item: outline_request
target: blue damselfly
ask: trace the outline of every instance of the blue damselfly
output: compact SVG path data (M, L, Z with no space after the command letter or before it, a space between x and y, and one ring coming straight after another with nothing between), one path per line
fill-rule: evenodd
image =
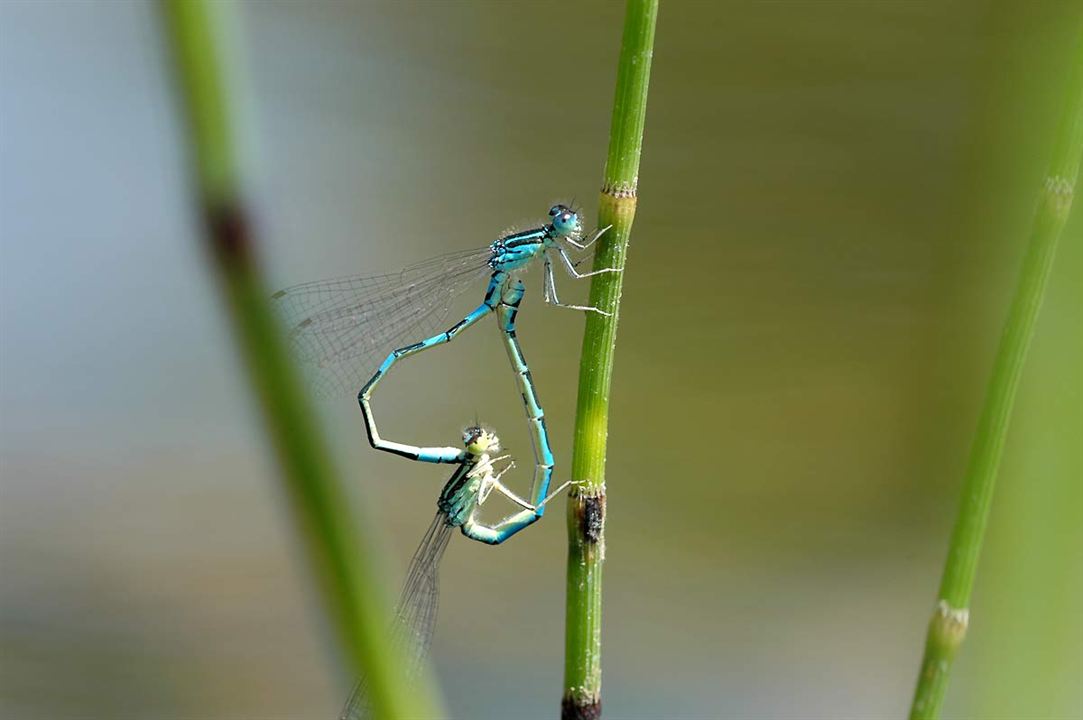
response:
M571 276L581 278L618 270L611 268L579 273L568 249L586 251L608 228L596 232L585 242L579 213L561 203L549 209L549 222L529 230L505 234L484 248L453 253L420 263L396 274L370 277L354 277L303 284L282 290L273 296L289 326L291 344L302 359L321 369L316 388L326 394L342 388L355 391L365 419L369 440L374 448L416 459L413 446L380 438L369 401L376 386L398 360L451 341L463 330L494 312L519 385L531 429L537 466L531 492L532 499L547 495L553 464L544 417L529 370L516 335L515 318L526 288L517 274L539 257L544 263L544 300L553 305L609 315L599 308L560 303L552 267L554 252ZM445 321L452 299L487 276L489 281L482 303L458 322L440 333L434 331ZM474 539L496 545L543 515L540 506L529 521L509 525L500 533ZM427 339L401 346L408 337L427 334ZM373 365L391 347L391 351L373 373Z

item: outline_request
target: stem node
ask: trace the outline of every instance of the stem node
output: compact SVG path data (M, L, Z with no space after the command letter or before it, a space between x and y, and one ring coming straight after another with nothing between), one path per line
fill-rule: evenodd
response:
M1049 205L1050 211L1060 218L1067 219L1072 203L1074 192L1073 183L1061 176L1053 175L1046 179L1044 188L1046 201Z
M600 195L599 204L599 216L602 221L618 227L630 226L634 218L637 206L637 196L634 189L626 193L603 188Z
M956 609L952 608L946 599L938 602L929 625L929 639L953 655L965 638L969 620L969 612L968 608Z
M637 196L637 185L638 177L633 182L626 182L608 183L604 184L601 190L603 197L607 196L620 199L627 198L635 199Z
M573 511L578 521L579 536L577 540L583 545L596 546L604 540L604 532L606 501L604 482L600 487L588 487L572 497Z
M601 700L597 697L577 697L571 694L562 699L561 708L561 720L600 720L602 713Z

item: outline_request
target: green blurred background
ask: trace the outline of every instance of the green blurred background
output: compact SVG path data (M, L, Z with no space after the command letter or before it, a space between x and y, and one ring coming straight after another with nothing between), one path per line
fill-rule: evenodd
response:
M611 409L603 696L607 718L898 718L906 713L975 423L1057 121L1064 62L1082 13L1078 2L840 2L706 3L662 0L636 222L626 279ZM201 249L185 183L183 138L156 5L140 2L4 2L0 3L0 716L15 718L332 718L349 686L311 585ZM237 14L239 90L265 266L274 284L392 270L436 253L485 244L510 225L537 221L552 201L577 197L592 215L604 157L623 5L473 2L453 3L242 3ZM1083 222L1077 206L1066 232L1017 403L972 610L971 634L956 666L944 715L954 718L1083 718L1083 273ZM447 554L434 656L451 716L556 717L562 671L564 525L560 511L498 550L456 538ZM402 367L381 389L377 409L390 437L449 445L477 411L524 461L530 445L498 337L488 324ZM446 473L371 451L351 397L321 406L356 512L380 528L389 588L396 588ZM536 270L521 315L521 337L551 423L560 479L567 478L582 317L543 307ZM558 277L566 300L586 293Z

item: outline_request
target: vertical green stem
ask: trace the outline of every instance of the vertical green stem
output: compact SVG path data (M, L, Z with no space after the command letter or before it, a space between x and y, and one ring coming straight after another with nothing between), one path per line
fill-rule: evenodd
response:
M267 300L269 295L258 272L250 227L247 222L221 52L227 45L215 12L229 6L210 0L167 0L164 4L166 25L172 42L173 62L187 118L197 200L204 217L207 242L250 380L258 398L265 425L277 455L285 488L309 558L319 581L325 603L355 673L367 675L371 702L378 718L400 718L432 715L429 693L406 690L395 651L384 642L385 612L373 564L372 544L355 531L335 473Z
M563 720L598 718L601 714L601 623L602 567L605 553L604 530L606 502L605 471L609 397L623 274L631 229L636 209L639 161L641 154L648 86L658 6L658 0L628 0L618 71L609 146L599 210L599 227L613 226L598 242L594 268L620 268L621 273L606 273L593 277L589 304L613 314L607 317L588 311L581 358L572 477L580 483L572 493L568 505L569 552L567 565L565 675L562 715Z
M959 513L953 531L937 603L930 625L910 717L915 720L937 718L944 695L951 664L966 634L971 593L1014 399L1061 232L1069 214L1083 150L1083 35L1081 31L1068 73L1065 106L1050 167L1041 193L1017 287L1003 331L971 453Z

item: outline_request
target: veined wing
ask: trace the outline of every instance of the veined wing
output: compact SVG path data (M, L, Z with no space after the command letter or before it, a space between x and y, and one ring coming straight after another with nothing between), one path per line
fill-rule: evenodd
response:
M486 247L436 257L393 274L365 277L350 277L306 283L281 290L272 296L277 310L287 324L291 346L303 362L318 369L312 385L319 394L328 396L343 392L356 393L392 349L430 336L441 329L453 299L468 287L477 286L480 300L483 278L492 272L487 263L491 251Z
M389 641L398 651L398 657L404 664L399 670L408 685L416 681L427 658L431 646L438 606L438 567L453 531L444 513L438 512L415 553L402 590L389 634ZM339 720L368 720L371 716L366 678L362 677L356 683L343 709Z
M410 682L419 675L431 649L439 600L438 583L438 569L454 528L447 523L447 517L443 512L438 512L415 553L396 608L395 625L392 636L405 662L404 672Z

